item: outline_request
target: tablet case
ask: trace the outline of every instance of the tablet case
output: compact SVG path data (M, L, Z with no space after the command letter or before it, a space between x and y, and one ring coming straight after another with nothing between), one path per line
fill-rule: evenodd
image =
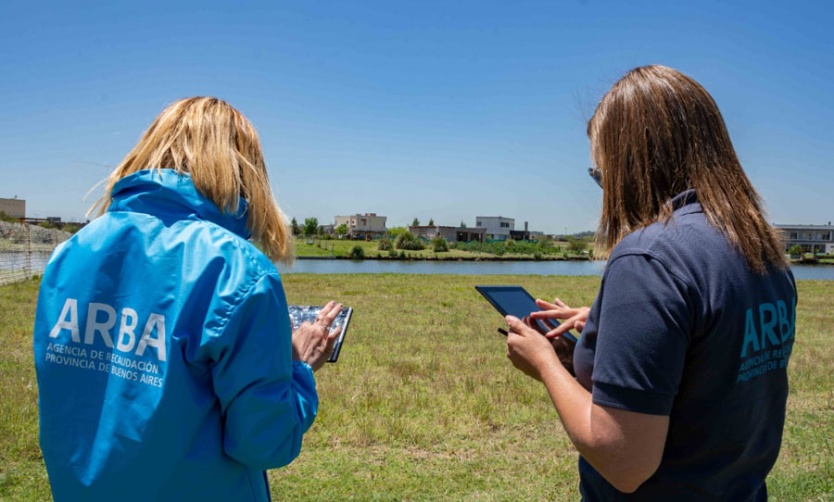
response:
M297 329L303 322L307 321L313 323L323 306L295 305L289 305L288 309L293 331ZM347 331L353 310L351 307L343 307L339 315L335 318L331 328L336 328L342 325L342 330L334 345L334 350L326 362L337 362L343 341Z

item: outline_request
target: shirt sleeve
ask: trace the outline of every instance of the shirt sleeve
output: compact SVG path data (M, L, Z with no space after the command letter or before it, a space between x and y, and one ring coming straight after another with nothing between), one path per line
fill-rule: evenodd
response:
M219 397L224 421L224 450L229 456L254 469L264 470L288 465L299 454L303 435L311 426L317 413L318 399L312 369L306 363L292 360L291 328L286 301L280 279L276 276L266 275L244 294L241 300L230 314L220 336L215 341L216 363L211 371L215 394Z
M687 287L685 282L671 273L660 261L646 254L629 254L618 257L607 265L601 290L597 340L594 360L592 396L594 404L653 415L669 415L682 378L693 318L687 300Z

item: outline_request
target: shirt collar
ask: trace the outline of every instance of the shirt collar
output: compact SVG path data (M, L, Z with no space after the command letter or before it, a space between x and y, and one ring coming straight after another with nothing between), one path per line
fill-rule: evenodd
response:
M674 211L679 214L687 214L699 212L703 212L702 208L698 200L697 195L694 189L689 189L680 193L671 199L669 203Z

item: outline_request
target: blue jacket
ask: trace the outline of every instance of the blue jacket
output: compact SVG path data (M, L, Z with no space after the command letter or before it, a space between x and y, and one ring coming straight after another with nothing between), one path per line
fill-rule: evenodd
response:
M236 214L226 214L197 192L188 175L153 170L137 172L116 183L109 212L89 224L54 252L43 275L34 328L34 352L39 390L40 441L55 500L269 500L265 470L289 464L299 453L303 436L315 418L318 402L312 370L307 364L292 360L291 327L281 280L273 264L247 240L245 200Z

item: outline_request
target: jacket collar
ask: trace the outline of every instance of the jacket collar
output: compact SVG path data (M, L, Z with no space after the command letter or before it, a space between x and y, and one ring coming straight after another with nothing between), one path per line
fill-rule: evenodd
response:
M136 172L121 179L113 186L112 201L108 212L121 211L144 213L156 216L163 220L177 220L194 217L217 224L242 237L247 239L252 235L247 227L248 211L248 202L240 197L237 213L224 213L210 200L199 193L193 183L189 174L177 172L172 169L149 169Z

